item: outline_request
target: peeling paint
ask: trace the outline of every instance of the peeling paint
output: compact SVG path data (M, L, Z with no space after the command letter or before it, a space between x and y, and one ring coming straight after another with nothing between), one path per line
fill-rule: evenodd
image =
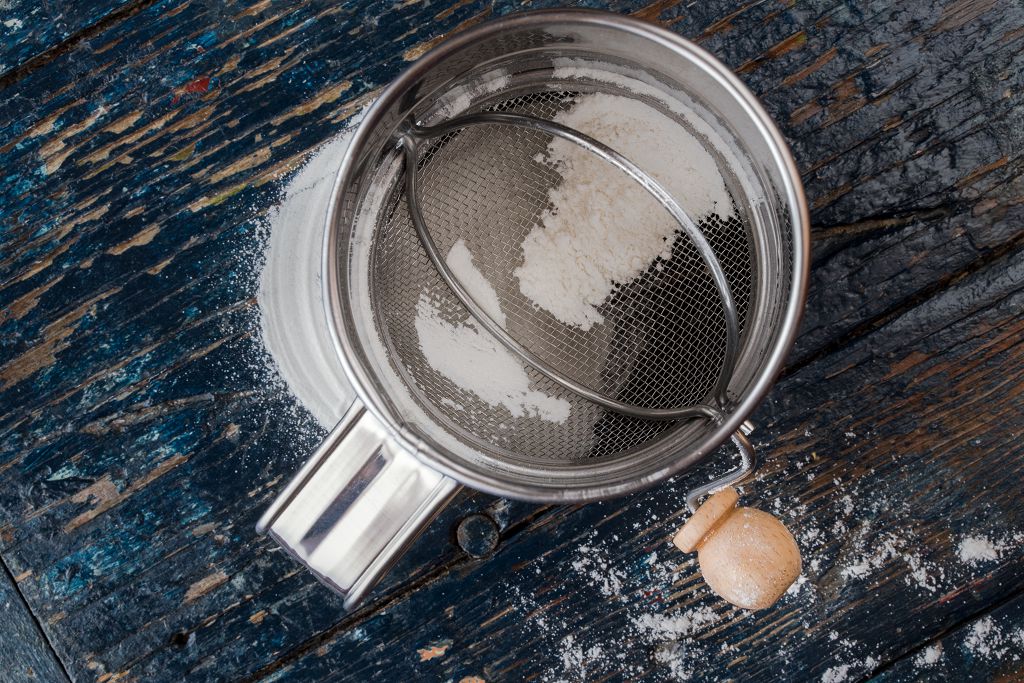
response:
M177 454L170 457L160 463L140 478L127 486L122 493L112 481L110 475L106 475L94 484L73 495L71 501L77 503L92 502L94 507L74 518L64 526L65 533L69 533L94 519L100 515L123 502L131 496L171 470L189 460L189 456Z
M135 247L142 246L150 243L160 231L159 225L149 225L131 238L109 248L106 253L113 255L119 255Z
M84 302L45 327L40 339L29 349L0 367L0 389L6 389L31 376L42 369L56 362L56 356L68 346L67 340L78 328L84 316L99 302L119 292L121 288L115 288L101 293Z
M417 650L421 662L427 661L443 657L452 643L451 639L438 642Z
M191 584L185 594L184 603L189 603L194 601L227 581L228 577L224 572L219 570Z

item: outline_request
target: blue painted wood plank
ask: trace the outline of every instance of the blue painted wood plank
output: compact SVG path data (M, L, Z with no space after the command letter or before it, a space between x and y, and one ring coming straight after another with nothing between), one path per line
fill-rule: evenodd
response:
M104 0L85 2L36 2L25 0L6 0L0 7L0 78L35 58L39 58L69 39L89 30L118 10L123 10L133 4L130 0Z
M4 569L0 574L0 622L3 628L3 636L0 640L0 680L4 683L24 683L35 680L44 683L67 681L67 676L44 637L10 575Z

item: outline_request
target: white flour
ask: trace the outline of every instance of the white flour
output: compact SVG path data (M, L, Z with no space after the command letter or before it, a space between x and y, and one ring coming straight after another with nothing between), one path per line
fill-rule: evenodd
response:
M979 536L968 536L963 539L958 548L958 556L961 562L969 564L976 564L981 562L998 560L1003 549L1001 545L994 544L987 538Z
M992 616L985 616L974 623L964 639L964 647L973 655L986 659L1002 660L1018 662L1023 658L1021 654L1024 649L1024 628L1018 628L1011 632L995 621Z
M444 107L444 114L448 119L461 114L475 102L479 102L486 95L505 89L511 80L507 72L501 71L496 71L486 75L480 80L474 82L468 86L461 86L447 93L445 97L448 101Z
M570 406L568 401L529 388L530 379L523 365L488 332L478 327L477 323L468 315L461 322L451 323L444 319L429 295L423 292L418 300L415 327L423 356L433 368L464 390L471 392L490 405L503 406L515 417L532 416L563 424L569 416ZM446 262L471 295L497 323L504 324L505 318L494 289L473 264L471 255L463 241L459 239L449 252Z
M644 273L658 257L669 260L679 226L664 208L634 181L596 155L571 142L556 137L549 144L544 162L554 165L564 181L547 192L551 207L523 241L524 264L515 271L523 294L562 322L587 330L604 320L597 309L618 284L625 284ZM581 96L570 110L556 115L555 120L611 146L661 183L696 222L714 212L725 219L732 215L732 204L716 162L698 139L661 112L633 98L600 93Z
M849 673L852 666L847 664L837 666L828 668L823 674L821 678L821 683L843 683L849 679Z
M660 639L678 638L682 636L690 636L701 632L721 619L710 606L703 606L686 612L669 614L643 614L631 618L631 622L639 631L656 635Z
M573 561L571 565L574 570L581 575L588 578L591 584L597 587L602 596L609 597L621 595L623 582L626 578L625 573L610 565L605 552L585 544L577 548L578 558Z
M473 263L473 257L464 241L460 239L453 244L446 259L447 264L453 273L470 295L472 299L482 307L485 313L501 326L505 326L506 318L500 306L498 295L490 283Z
M931 667L938 663L942 657L942 647L941 642L928 647L916 656L913 661L917 667Z
M328 319L323 304L321 282L321 264L324 223L334 178L362 114L357 114L350 122L348 128L321 147L288 182L284 189L282 203L267 216L270 232L265 264L261 273L258 297L263 340L288 388L324 428L334 427L351 403L355 396L345 376L330 336Z

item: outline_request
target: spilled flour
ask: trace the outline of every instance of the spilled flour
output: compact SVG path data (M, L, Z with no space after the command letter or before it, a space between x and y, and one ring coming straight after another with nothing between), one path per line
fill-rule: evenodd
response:
M548 192L550 206L522 243L524 262L515 272L522 293L537 305L553 314L560 321L586 331L604 319L597 310L617 286L641 276L657 259L670 260L679 225L658 202L628 176L575 143L553 137L542 161L554 167L564 180ZM717 163L697 138L663 113L633 98L601 93L580 96L570 110L558 114L553 120L590 136L618 151L662 184L696 222L714 212L724 219L732 215L732 203Z
M931 667L935 665L941 660L943 649L941 643L928 646L913 659L915 666L920 668L925 667Z
M976 657L989 660L999 660L1017 662L1024 661L1024 628L1013 624L1001 625L990 615L977 620L971 627L963 641L963 647Z
M967 535L960 542L957 549L958 558L961 562L968 565L976 565L1001 560L1005 553L1024 546L1024 532L1018 532L1012 535L1007 534L1000 538L993 538L978 534Z
M429 295L424 291L417 302L415 326L423 356L433 368L464 390L473 393L491 406L503 406L515 417L531 416L563 424L569 416L570 406L568 401L529 388L530 379L522 363L488 332L479 327L477 322L467 314L460 322L453 323L446 321ZM445 261L470 294L498 324L505 325L505 317L494 289L473 264L471 254L463 241L459 240L453 246Z
M288 181L282 193L282 201L267 217L269 236L265 263L261 272L258 296L263 341L288 389L313 415L322 427L331 428L338 422L355 397L346 378L329 332L330 326L323 302L321 282L321 259L323 251L324 224L334 180L361 116L361 112L353 117L344 131L323 145Z

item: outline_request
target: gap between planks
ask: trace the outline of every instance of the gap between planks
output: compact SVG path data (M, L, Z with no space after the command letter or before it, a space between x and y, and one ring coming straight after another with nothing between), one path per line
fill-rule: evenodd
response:
M970 624L981 619L1008 604L1024 596L1024 586L1015 591L960 620L955 622L931 638L918 644L887 662L882 664L869 674L868 680L872 680L892 669L901 662L913 657L928 647L943 640L961 630Z
M69 683L73 680L67 667L57 652L47 633L38 617L23 593L20 586L16 580L1 553L0 555L0 566L2 566L4 575L18 595L18 597L46 645L48 653L60 668L65 680Z

